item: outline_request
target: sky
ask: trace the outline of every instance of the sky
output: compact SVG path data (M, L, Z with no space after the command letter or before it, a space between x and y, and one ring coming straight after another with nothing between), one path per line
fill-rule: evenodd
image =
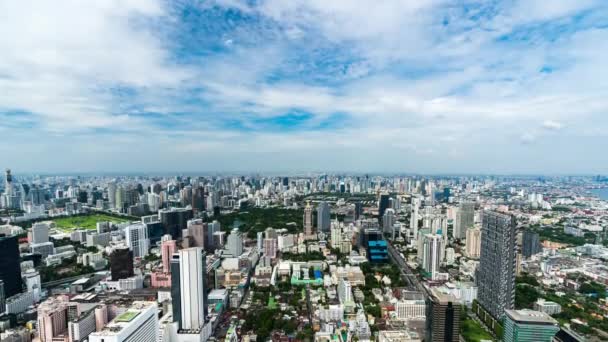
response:
M21 1L0 0L0 167L10 167L14 173L53 172L305 171L352 171L356 172L608 174L608 0L513 0L509 1L441 0L216 0L90 0Z

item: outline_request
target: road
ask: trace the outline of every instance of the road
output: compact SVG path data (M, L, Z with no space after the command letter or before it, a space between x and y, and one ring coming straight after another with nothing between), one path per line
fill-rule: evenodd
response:
M47 288L56 286L64 284L71 283L81 278L83 278L90 277L96 274L96 272L94 273L89 273L67 278L65 278L53 281L42 283L42 288Z
M403 278L407 285L408 289L421 292L425 297L426 300L430 294L427 288L422 285L417 276L411 269L407 264L405 260L401 256L399 252L393 247L391 243L387 241L388 245L389 256L394 263L400 268L402 278Z

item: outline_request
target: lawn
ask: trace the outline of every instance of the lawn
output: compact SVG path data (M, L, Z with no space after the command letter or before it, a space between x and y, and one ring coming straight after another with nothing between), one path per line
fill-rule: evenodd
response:
M467 319L461 322L461 334L465 341L470 342L478 342L482 340L493 340L492 336L487 332L475 321L471 319Z
M55 223L57 228L62 231L68 232L77 228L92 230L96 229L97 222L107 221L112 222L118 223L125 222L129 222L130 220L125 218L121 218L103 214L92 214L94 215L82 216L78 216L58 218L53 220Z

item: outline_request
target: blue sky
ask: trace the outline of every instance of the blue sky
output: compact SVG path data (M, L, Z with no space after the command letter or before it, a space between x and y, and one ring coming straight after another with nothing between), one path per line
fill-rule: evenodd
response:
M15 172L176 171L363 171L456 173L608 173L608 2L603 0L413 1L229 0L207 1L116 0L43 2L27 1L0 1L0 151L3 167L11 167Z

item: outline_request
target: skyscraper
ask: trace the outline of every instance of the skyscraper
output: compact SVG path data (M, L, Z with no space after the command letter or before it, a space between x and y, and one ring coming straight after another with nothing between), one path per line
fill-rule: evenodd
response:
M431 279L436 279L437 273L441 270L439 269L441 261L443 258L442 254L443 250L442 242L442 236L434 234L429 234L424 236L423 251L423 255L422 266L425 271L431 275Z
M131 277L134 275L133 252L127 247L120 248L116 248L110 255L110 268L112 280L114 281Z
M389 208L389 194L382 194L379 196L378 205L378 217L380 221L384 215L385 211Z
M142 258L148 255L149 249L148 229L146 225L142 223L138 223L136 224L130 225L125 228L126 238L126 242L129 247L133 252L133 256L137 258Z
M174 320L179 323L179 330L199 331L205 323L207 312L207 287L205 283L206 277L206 254L201 247L198 247L179 250L173 257L171 262L172 274L172 298L173 304Z
M307 204L304 210L303 222L304 232L305 236L308 237L312 236L314 233L313 227L312 210L313 210L310 204L310 202L307 202Z
M49 242L49 225L45 223L36 223L32 226L31 233L31 238L30 243L32 244L36 244Z
M163 268L163 272L168 273L171 271L170 268L170 263L172 255L176 252L177 248L176 241L174 240L166 240L161 243L161 253Z
M389 234L391 237L393 232L393 227L395 223L395 213L394 209L390 208L386 209L386 210L382 219L383 231L385 234Z
M478 287L478 300L482 307L496 319L500 320L504 315L505 311L514 308L515 294L516 248L516 221L514 216L504 213L493 211L484 211L482 220L480 263L477 272L476 280Z
M481 241L481 230L477 228L471 228L466 230L466 253L469 258L477 259L480 257Z
M209 224L203 222L202 219L192 219L187 222L188 235L190 238L191 247L205 247L206 238L207 230L207 225Z
M415 197L413 197L411 203L411 208L410 227L410 231L413 237L413 239L417 239L418 235L418 223L419 218L418 213L420 202L419 198Z
M330 207L328 203L324 201L320 202L317 208L317 227L318 231L322 232L326 232L330 230L331 220Z
M6 308L6 299L4 287L4 281L2 280L0 280L0 316L5 312Z
M442 293L433 289L429 298L429 303L427 307L427 327L426 332L427 336L425 341L436 342L459 342L460 324L460 305L456 299L451 295Z
M65 334L67 338L68 317L68 302L67 297L60 296L58 297L52 297L41 303L37 310L38 317L37 321L39 336L41 342L51 342L55 338Z
M226 248L229 254L230 254L234 257L240 257L243 252L243 241L242 234L239 230L238 228L234 228L228 237L227 242L227 248Z
M461 239L465 238L466 233L467 229L472 228L474 224L475 204L466 202L460 204L459 208L456 214L456 218L454 226L454 231L453 235L455 239Z
M20 257L18 245L18 240L16 236L12 236L8 237L4 236L0 236L0 278L4 283L5 298L8 298L22 292L22 282L20 264Z
M540 242L539 235L529 230L525 230L523 233L522 242L522 253L524 257L528 258L541 252L542 252L542 248Z

